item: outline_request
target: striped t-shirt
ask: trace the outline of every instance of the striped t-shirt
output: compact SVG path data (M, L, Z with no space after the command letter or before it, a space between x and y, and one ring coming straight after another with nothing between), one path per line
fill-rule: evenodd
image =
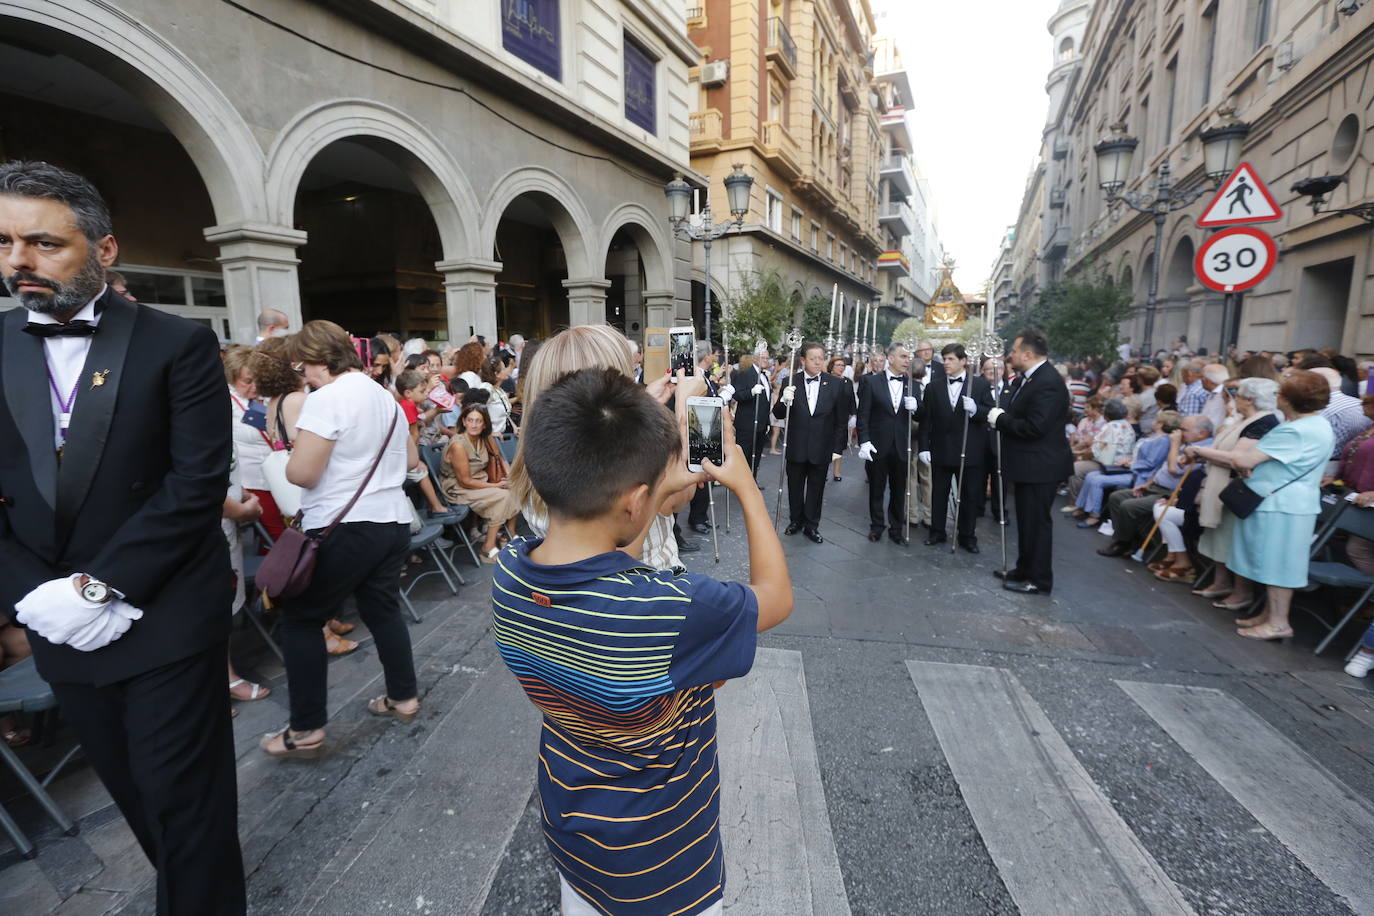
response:
M697 575L656 571L618 550L565 566L539 565L528 558L540 540L522 540L501 551L493 578L494 634L503 659L544 716L538 750L538 780L547 845L563 878L599 911L618 916L693 916L721 900L725 877L719 827L719 785L713 682L744 676L752 666L756 645L757 601L750 588Z

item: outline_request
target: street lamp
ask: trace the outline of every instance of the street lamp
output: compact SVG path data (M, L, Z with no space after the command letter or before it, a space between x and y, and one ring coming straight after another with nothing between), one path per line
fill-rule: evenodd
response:
M1299 195L1308 197L1314 215L1324 213L1331 215L1350 215L1357 216L1367 222L1374 222L1374 203L1361 204L1351 207L1332 210L1324 210L1327 196L1346 180L1342 175L1328 175L1305 179L1297 182L1292 186L1292 190Z
M735 228L742 227L749 210L749 201L754 178L745 172L743 164L735 164L732 171L724 180L732 220L714 225L710 205L709 187L704 207L695 221L689 219L693 190L678 172L663 188L669 203L669 220L676 236L686 241L704 241L705 265L705 338L709 344L711 340L711 249L713 241Z
M1187 189L1174 185L1167 159L1159 164L1152 192L1121 193L1130 176L1138 139L1127 135L1123 123L1112 124L1111 133L1094 146L1098 165L1099 185L1106 193L1108 206L1125 205L1136 212L1153 214L1155 230L1150 282L1147 300L1143 345L1146 352L1152 352L1152 338L1161 266L1164 227L1169 214L1189 206L1201 196L1214 190L1239 164L1243 144L1250 125L1235 120L1230 109L1221 111L1222 122L1201 132L1205 172L1209 184Z

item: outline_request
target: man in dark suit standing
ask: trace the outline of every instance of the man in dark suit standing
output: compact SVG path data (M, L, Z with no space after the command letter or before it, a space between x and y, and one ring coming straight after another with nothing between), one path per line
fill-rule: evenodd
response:
M848 412L842 402L844 394L840 379L825 372L825 352L820 343L802 344L800 355L803 369L790 379L774 409L774 415L787 421L785 460L789 495L790 523L783 533L790 536L802 530L808 539L818 544L823 542L819 527L826 474L831 461L842 451L847 431Z
M989 413L989 423L1001 434L1004 478L1014 485L1013 500L1017 524L1018 554L1016 565L1005 573L1004 589L1031 594L1049 594L1053 588L1051 510L1058 485L1072 474L1072 456L1064 431L1070 415L1070 396L1064 381L1048 360L1048 341L1042 332L1029 328L1016 337L1010 357L1011 365L1019 374L1008 389L1004 405Z
M925 544L929 546L947 543L946 524L951 486L957 477L959 489L958 516L955 521L959 546L971 553L979 553L975 528L976 489L981 481L987 434L986 418L995 405L987 381L969 371L967 353L962 344L950 343L941 350L943 378L927 386L921 410L920 447L919 460L932 466L931 530Z
M0 277L22 306L0 320L0 509L0 605L26 626L38 671L50 684L92 763L157 872L158 914L244 914L244 879L238 839L235 762L225 671L234 582L219 516L228 490L231 449L230 412L216 337L204 326L127 301L104 286L103 270L118 257L107 206L86 179L45 163L11 162L0 166Z
M885 526L893 543L905 544L905 501L909 459L911 417L919 407L909 374L911 355L902 344L894 343L887 348L887 367L885 371L867 374L861 377L857 421L860 457L869 462L869 478L870 542L880 541ZM883 496L886 489L889 495L886 519L883 508Z
M1000 523L1006 510L1004 494L1000 492L997 477L998 457L997 436L988 434L981 477L977 485L977 504L976 515L981 518L991 505L991 519ZM986 358L983 364L983 377L989 384L995 406L1002 406L1008 388L1002 354Z
M758 464L768 435L770 415L768 389L751 355L745 354L740 357L737 369L731 374L729 387L733 389L735 441L743 447L751 468L757 480Z

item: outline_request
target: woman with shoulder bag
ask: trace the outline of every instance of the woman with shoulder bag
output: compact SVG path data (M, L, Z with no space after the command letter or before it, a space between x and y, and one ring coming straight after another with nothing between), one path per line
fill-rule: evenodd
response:
M482 553L485 562L494 563L500 546L498 542L504 529L507 540L515 535L514 520L520 513L520 507L510 490L508 475L500 450L492 438L492 427L487 406L482 404L466 404L459 410L458 423L459 432L447 446L441 471L441 483L446 496L451 503L468 505L474 513L486 521L488 527Z
M395 399L369 379L346 331L330 321L311 321L288 340L287 355L314 391L307 396L296 424L297 434L287 469L288 480L302 489L303 530L314 540L315 562L308 583L296 596L282 600L283 643L290 696L290 727L263 739L260 747L271 756L315 756L324 748L327 716L327 656L318 632L351 594L374 640L386 683L386 694L367 702L369 712L409 723L419 712L418 689L408 629L401 615L398 591L402 566L409 551L411 509L402 489L407 470L420 462Z

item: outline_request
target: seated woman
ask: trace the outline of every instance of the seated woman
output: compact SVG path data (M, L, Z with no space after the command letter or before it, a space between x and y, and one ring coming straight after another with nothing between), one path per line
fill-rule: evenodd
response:
M1084 480L1089 473L1102 470L1104 466L1098 457L1097 451L1110 450L1109 446L1124 438L1119 425L1113 426L1111 432L1106 432L1109 424L1125 420L1125 406L1119 401L1109 401L1099 395L1094 395L1086 401L1083 417L1070 437L1070 447L1074 457L1074 475L1068 480L1068 493L1071 503L1063 508L1062 512L1080 517L1084 515L1075 505ZM1135 437L1134 431L1128 429L1130 441L1125 449L1128 453ZM1106 414L1109 403L1114 404L1110 419Z
M487 534L481 551L486 562L493 563L499 550L498 539L504 528L508 537L515 536L514 520L519 514L519 505L510 490L508 476L499 482L490 481L487 468L493 458L501 462L500 452L492 439L492 427L487 406L469 403L461 409L459 419L460 434L451 441L445 453L441 482L446 497L451 503L468 505L472 511L487 522Z
M1191 582L1196 576L1186 547L1183 531L1186 513L1195 507L1198 494L1204 479L1202 471L1195 467L1185 471L1185 476L1172 505L1165 499L1159 499L1153 507L1153 515L1159 526L1159 533L1166 546L1166 555L1163 560L1148 565L1157 579L1170 582Z
M1078 489L1073 516L1083 520L1079 527L1093 527L1099 523L1104 491L1113 478L1128 474L1134 457L1135 433L1129 420L1126 405L1120 399L1112 399L1103 406L1103 416L1106 422L1091 444L1092 467L1083 467L1084 475Z

